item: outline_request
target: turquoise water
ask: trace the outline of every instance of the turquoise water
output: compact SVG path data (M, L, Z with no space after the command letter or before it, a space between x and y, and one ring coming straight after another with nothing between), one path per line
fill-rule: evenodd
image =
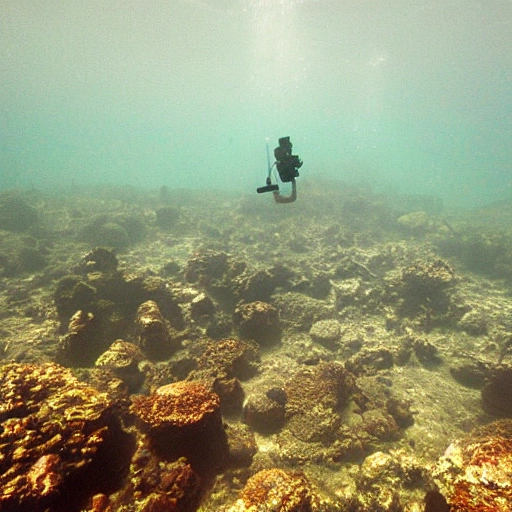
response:
M274 146L280 136L291 135L295 151L305 161L298 183L330 178L371 183L374 189L440 195L448 204L471 207L512 196L512 1L468 1L271 0L63 1L3 0L0 9L0 188L66 188L102 183L151 187L229 188L251 193L264 182L266 171L265 141Z

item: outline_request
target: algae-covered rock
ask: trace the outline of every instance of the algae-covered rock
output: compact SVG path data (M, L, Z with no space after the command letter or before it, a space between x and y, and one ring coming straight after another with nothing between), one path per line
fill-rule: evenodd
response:
M422 464L410 454L401 450L393 450L389 453L378 451L368 456L362 464L356 477L356 484L355 489L348 487L344 491L339 504L341 510L350 510L356 512L364 512L377 511L382 512L409 511L418 511L423 510L423 497L421 491L426 483L426 471ZM443 512L441 508L436 512Z
M123 214L113 215L102 214L95 217L86 225L82 229L78 235L78 239L94 246L100 246L112 249L120 250L124 250L131 244L138 242L143 239L146 233L146 227L142 219L136 216Z
M345 405L351 394L356 390L354 377L342 364L331 362L325 362L313 367L306 367L296 372L285 384L285 389L287 397L286 412L288 417L298 414L309 412L320 404L327 408L336 410Z
M0 193L0 230L3 230L15 232L22 232L26 231L35 225L38 221L38 215L37 210L17 194L9 192Z
M425 211L416 211L400 216L397 220L398 225L402 231L408 234L417 236L422 235L426 233L433 228L433 222Z
M302 293L292 292L275 293L272 298L272 302L278 310L281 322L288 324L301 331L309 331L313 324L317 321L330 318L334 312L333 306L328 302L310 297Z
M156 216L156 225L160 228L164 230L170 230L180 224L181 216L181 212L179 208L172 206L167 205L159 207L155 210Z
M278 431L285 424L285 409L283 405L261 393L249 395L245 402L243 413L243 421L255 431L266 434Z
M43 269L47 264L47 249L45 243L29 235L4 231L0 231L0 276L11 277L30 272L35 272Z
M238 467L249 466L253 460L253 456L257 453L258 449L254 434L246 425L235 423L237 424L226 424L225 427L228 441L229 455L229 460L228 462L231 467Z
M500 417L512 417L512 366L505 365L496 369L489 375L488 380L481 392L483 409L491 414Z
M62 331L66 332L63 338L59 352L59 363L74 366L87 366L93 364L102 352L106 351L114 340L128 337L135 326L141 338L142 349L148 350L147 356L159 359L167 357L179 346L180 340L175 337L176 331L183 328L184 322L180 307L166 283L162 279L152 275L138 274L123 274L114 269L116 262L112 258L112 253L101 249L97 249L86 255L85 262L80 267L84 275L68 275L57 282L54 297ZM91 318L87 323L87 329L72 330L78 324L69 321L79 310ZM88 273L90 261L93 267L101 266L103 271L95 270ZM139 311L143 304L153 304L151 308L144 307ZM150 320L158 318L158 322L153 324Z
M103 247L97 247L85 255L83 259L84 267L85 272L114 272L117 270L118 262L117 258L113 250L110 250Z
M402 270L402 281L407 286L411 293L422 293L430 295L439 290L451 285L455 282L455 276L453 268L446 262L439 259L433 260L419 260Z
M276 308L269 304L261 301L257 301L246 304L242 304L235 310L234 317L234 322L238 329L242 338L250 339L264 345L272 344L279 340L281 332L281 327L279 319L279 314Z
M258 369L257 365L259 358L257 347L255 343L244 341L234 338L228 338L217 341L209 340L204 351L199 358L198 363L198 370L205 376L216 379L223 378L231 378L235 377L245 381L256 373Z
M456 282L455 272L450 264L440 259L426 258L417 261L401 269L401 276L396 291L400 297L399 312L405 316L424 315L425 330L430 330L434 321L442 315L447 313L450 304L448 290L454 286Z
M144 359L144 355L136 345L122 340L116 340L95 362L96 367L110 370L127 385L129 390L136 392L142 383L144 376L139 367L139 363Z
M338 414L356 389L353 375L345 369L343 365L329 362L301 369L287 381L284 388L287 398L285 406L286 426L297 439L306 442L314 442L319 441L325 444L333 442L336 436L341 423L341 416Z
M140 305L137 311L136 318L136 323L138 335L138 343L145 354L151 359L161 360L167 358L178 348L178 344L171 335L170 326L161 313L159 308L156 302L149 300Z
M313 340L325 346L330 349L335 349L341 337L342 331L342 325L338 320L332 319L327 320L321 320L313 324L310 330L310 335Z
M100 325L93 313L82 310L78 310L71 318L69 322L66 334L61 337L56 356L56 360L61 364L68 366L89 366L102 350L102 340L99 334L99 329Z
M112 512L116 511L131 512L191 512L197 510L200 499L204 492L205 482L194 470L189 462L184 457L168 462L160 460L149 451L146 441L141 438L131 460L130 469L130 478L125 479L125 484L119 492L109 496L105 496L97 508L91 507L90 512Z

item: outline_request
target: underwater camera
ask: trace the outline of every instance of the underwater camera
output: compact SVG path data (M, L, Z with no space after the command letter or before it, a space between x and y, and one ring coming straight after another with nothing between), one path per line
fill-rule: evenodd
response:
M272 170L276 168L280 179L283 183L292 182L295 192L295 178L299 176L298 170L302 165L302 160L296 155L292 155L292 144L289 137L283 137L279 139L279 146L274 150L275 162L271 165L268 138L266 143L268 172L265 186L257 188L257 193L275 192L280 190L278 184L272 184Z

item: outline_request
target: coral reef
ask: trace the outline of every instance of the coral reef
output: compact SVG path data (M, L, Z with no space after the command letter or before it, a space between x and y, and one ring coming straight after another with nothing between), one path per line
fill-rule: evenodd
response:
M0 509L9 511L94 512L298 511L405 512L463 510L499 510L508 491L510 428L505 422L463 435L492 416L510 416L512 310L510 270L512 207L460 213L448 210L442 219L434 198L378 197L362 187L312 185L296 205L280 208L229 192L164 189L148 195L126 188L65 195L13 194L36 212L31 222L0 230L0 357L8 364L0 373ZM57 361L74 368L70 371L48 361ZM452 444L443 459L441 449Z

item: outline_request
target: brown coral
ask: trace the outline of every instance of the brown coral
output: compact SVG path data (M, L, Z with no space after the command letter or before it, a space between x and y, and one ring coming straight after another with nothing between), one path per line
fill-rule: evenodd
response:
M278 469L269 469L258 472L248 480L237 502L230 508L228 512L256 512L260 510L267 510L271 512L312 512L319 509L320 501L306 477L299 473L293 473Z
M227 444L222 422L219 397L201 383L192 381L181 381L158 388L156 393L150 396L138 396L133 398L131 410L143 423L146 428L152 449L165 459L172 460L183 456L190 460L194 468L200 471L211 471L223 465L227 451Z
M132 458L131 465L131 478L127 480L122 490L110 496L108 500L108 508L97 511L93 509L87 512L113 512L119 510L123 510L127 512L188 512L195 511L203 493L205 483L192 468L185 458L170 462L162 462L154 455L149 452L145 443L141 440Z
M512 489L510 482L512 471L512 420L501 420L473 430L469 436L452 444L438 462L433 471L433 477L438 489L427 494L425 512L436 512L443 509L438 506L441 502L449 512L474 512L507 511L512 501Z
M82 503L89 493L111 490L117 479L124 474L129 441L112 412L112 405L107 397L75 379L68 370L51 363L41 365L8 364L0 369L0 418L2 422L0 437L0 510L5 511L70 511L79 510ZM103 469L108 458L111 463ZM84 482L79 486L75 485L79 480ZM112 463L119 466L114 470Z

